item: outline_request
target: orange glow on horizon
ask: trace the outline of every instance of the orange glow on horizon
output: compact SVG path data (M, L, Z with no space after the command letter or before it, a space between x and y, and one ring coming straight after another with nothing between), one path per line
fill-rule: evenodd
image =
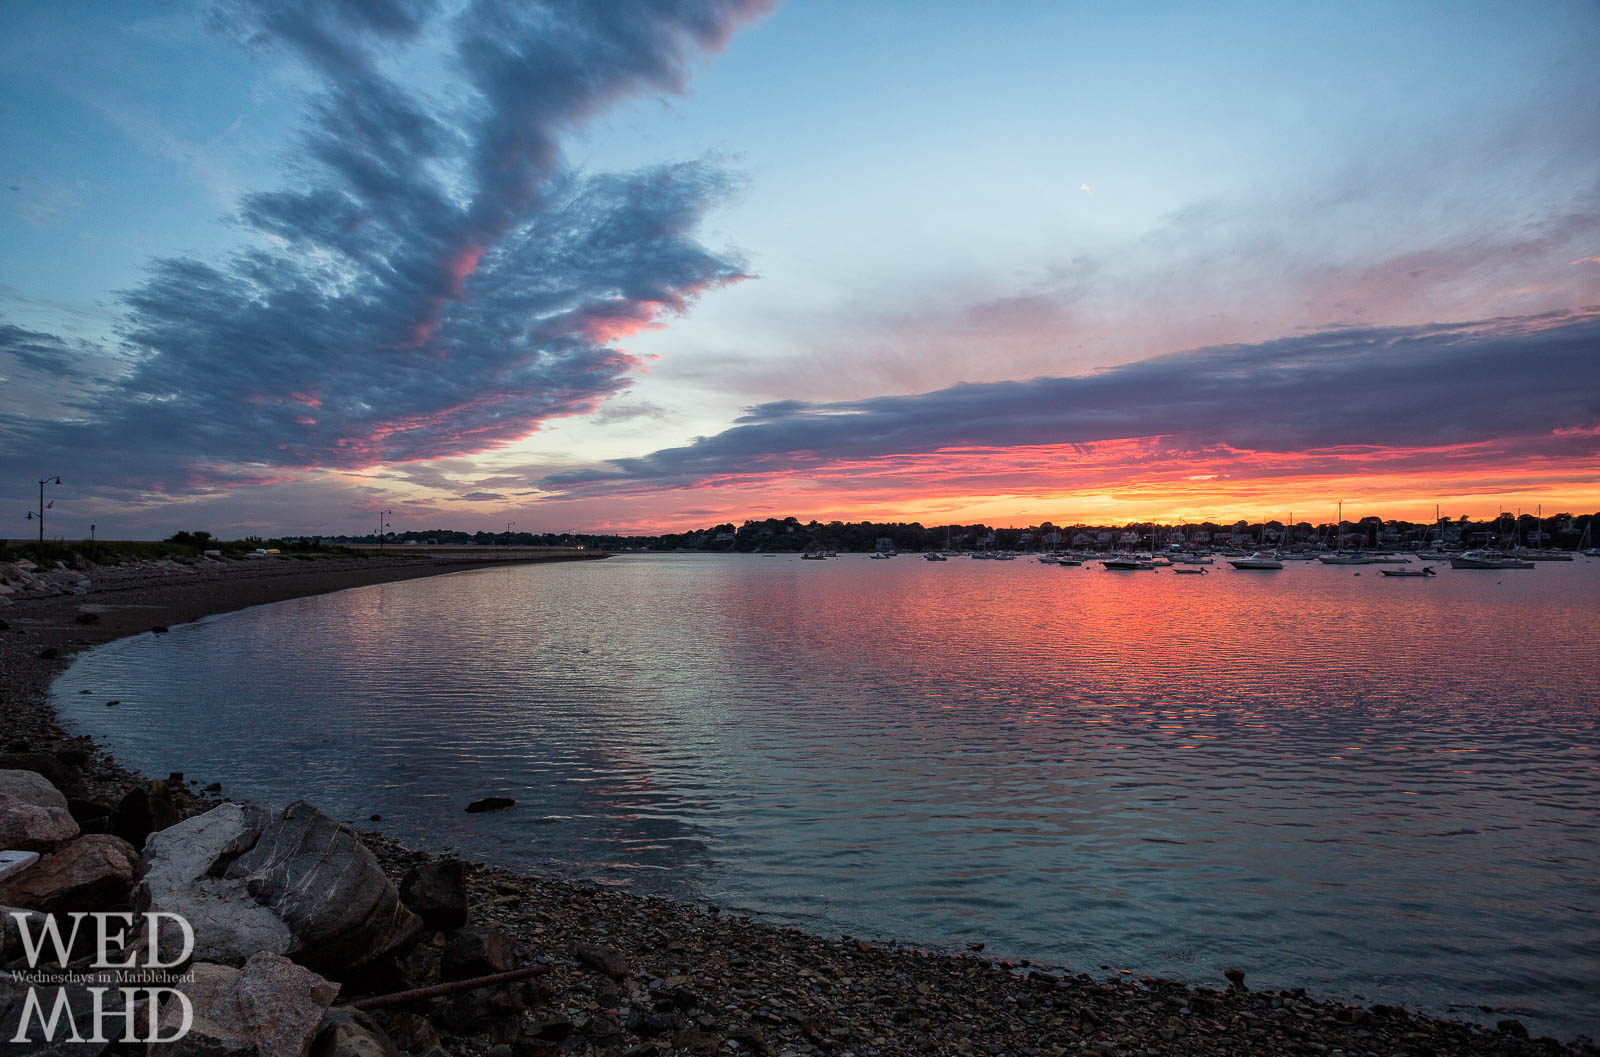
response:
M1590 513L1600 509L1600 463L1583 451L1550 453L1549 437L1412 449L1388 449L1354 446L1290 453L1214 449L1178 452L1154 436L1085 445L1046 445L1003 449L961 448L925 454L833 461L786 455L781 466L757 465L745 473L720 475L691 487L652 491L639 487L618 495L544 497L528 513L545 512L565 525L588 524L588 531L650 535L773 516L820 520L988 524L1002 526L1096 524L1263 521L1332 522L1341 500L1347 521L1369 516L1431 523L1437 503L1442 516L1489 520L1499 511Z

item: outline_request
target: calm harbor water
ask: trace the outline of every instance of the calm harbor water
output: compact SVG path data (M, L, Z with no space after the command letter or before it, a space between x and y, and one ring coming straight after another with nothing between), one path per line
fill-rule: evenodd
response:
M282 801L302 796L353 822L381 813L386 830L427 847L749 909L811 929L951 946L983 940L989 952L1095 972L1119 966L1220 985L1222 968L1239 965L1255 984L1304 987L1483 1019L1520 1015L1539 1033L1600 1035L1594 988L1600 964L1600 561L1406 580L1308 562L1274 573L1120 573L996 562L665 555L483 570L285 602L113 643L82 655L56 685L55 702L70 725L107 738L129 765L224 782L230 795ZM466 816L464 802L491 793L519 800L510 812Z

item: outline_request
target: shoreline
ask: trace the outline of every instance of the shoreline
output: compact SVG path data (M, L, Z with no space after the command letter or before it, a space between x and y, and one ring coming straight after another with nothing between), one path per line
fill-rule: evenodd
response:
M585 883L475 864L469 882L474 922L499 926L530 954L550 962L536 1016L562 1019L585 1047L563 1046L559 1051L629 1054L724 1052L819 1054L1185 1054L1444 1054L1600 1053L1590 1043L1530 1040L1509 1020L1498 1029L1377 1005L1363 1008L1307 995L1301 988L1274 991L1210 988L1120 971L1111 982L968 954L939 953L845 937L832 939L722 911ZM489 561L406 557L302 563L241 563L209 578L112 576L85 594L20 600L0 612L0 717L5 753L76 754L91 793L98 796L150 779L117 765L107 746L64 730L49 700L49 687L78 650L149 630L275 601L484 567ZM616 985L599 984L571 958L576 945L597 943L622 951L630 972ZM432 858L378 832L361 834L396 881L412 865ZM451 1054L486 1053L509 1041L459 1036L445 1043ZM183 815L205 810L219 801L175 787ZM618 1019L617 1006L658 1008L645 1019ZM662 1009L656 993L675 996Z

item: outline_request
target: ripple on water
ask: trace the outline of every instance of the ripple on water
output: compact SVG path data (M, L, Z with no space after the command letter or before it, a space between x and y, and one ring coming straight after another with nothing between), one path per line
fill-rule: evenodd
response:
M1029 563L801 562L683 555L489 570L300 599L114 643L81 656L55 689L67 720L108 739L132 766L222 778L231 794L281 800L303 795L350 819L378 813L401 838L521 866L562 870L648 891L752 907L823 930L900 936L930 944L985 940L990 950L1083 967L1111 964L1213 980L1223 964L1244 964L1253 978L1424 1004L1520 1008L1546 1031L1598 1033L1589 988L1600 975L1600 872L1594 806L1600 787L1600 670L1593 658L1600 562L1539 568L1510 592L1466 573L1410 582L1297 565L1269 577L1073 574ZM461 804L488 792L516 797L516 811L467 817Z

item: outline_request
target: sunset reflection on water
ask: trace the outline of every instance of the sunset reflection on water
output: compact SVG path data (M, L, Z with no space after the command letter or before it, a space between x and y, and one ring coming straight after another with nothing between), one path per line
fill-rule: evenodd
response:
M1593 663L1600 562L1403 581L1309 562L1274 573L1114 573L1017 563L639 555L577 565L496 569L302 599L113 644L82 656L56 688L58 707L137 767L223 781L229 794L281 800L303 795L354 821L379 812L386 830L428 846L759 910L811 928L952 944L982 939L991 951L1094 970L1105 963L1217 982L1223 964L1241 964L1255 979L1428 1005L1509 1008L1559 1034L1596 1031L1586 989L1600 974L1600 872L1594 804L1600 785L1600 666ZM487 793L516 797L513 812L468 817L461 805Z

